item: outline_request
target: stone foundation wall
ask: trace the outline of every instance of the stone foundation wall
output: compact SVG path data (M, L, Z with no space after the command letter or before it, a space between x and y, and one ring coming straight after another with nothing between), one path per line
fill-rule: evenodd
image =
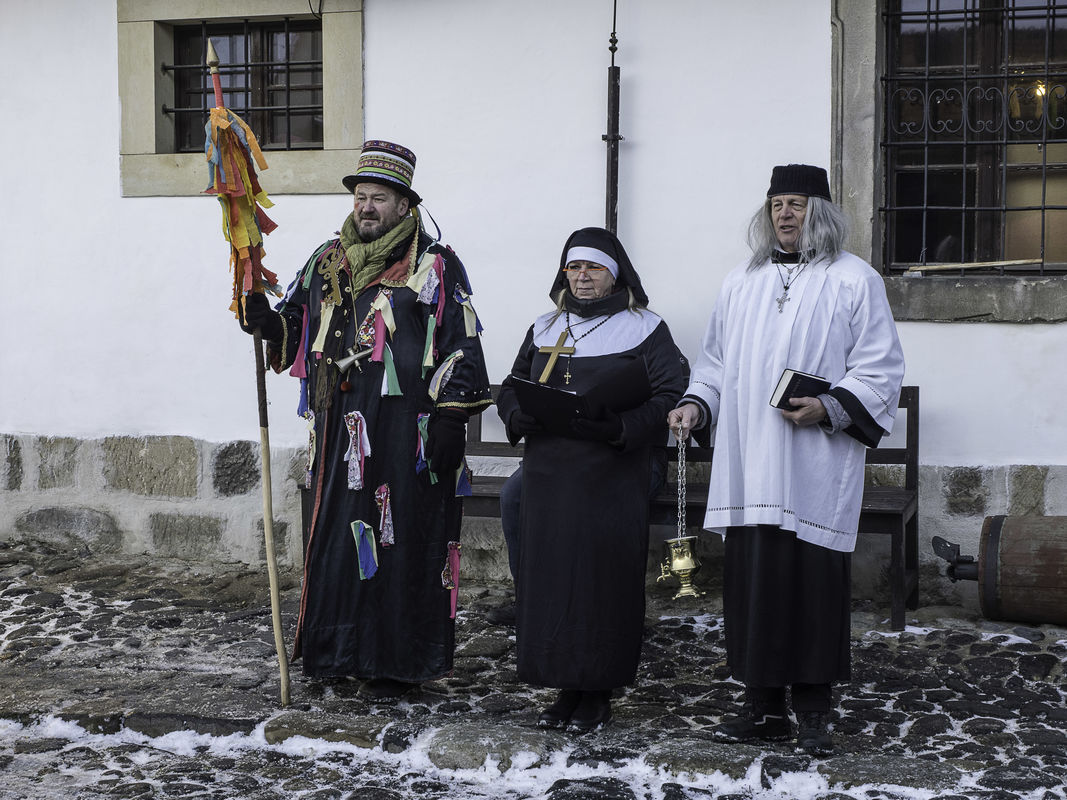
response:
M262 564L265 560L259 442L239 441L217 444L180 436L114 437L93 440L5 435L0 438L0 540L12 540L87 556L99 553L153 554L199 562ZM278 450L271 453L273 528L278 564L288 567L300 566L300 500L296 481L301 469L295 450Z
M0 541L16 541L83 556L98 553L153 554L199 564L264 564L263 515L258 442L211 443L181 436L113 437L94 439L0 435ZM1067 466L925 466L920 469L920 520L921 604L949 604L978 609L977 586L972 582L951 583L944 575L945 563L933 554L929 541L937 535L961 546L961 553L978 557L980 533L985 517L996 514L1067 516ZM280 567L297 570L301 567L301 499L302 449L272 450L271 463L275 545ZM463 533L463 574L482 580L508 580L507 556L498 519L466 518ZM887 599L888 537L861 536L853 562L854 590L857 598ZM700 532L698 519L690 519L689 534L700 534L699 556L704 564L697 582L715 582L723 547L718 536ZM649 586L655 586L663 540L676 534L675 528L654 526L650 534ZM898 467L871 467L867 477L872 482L895 483L903 479Z

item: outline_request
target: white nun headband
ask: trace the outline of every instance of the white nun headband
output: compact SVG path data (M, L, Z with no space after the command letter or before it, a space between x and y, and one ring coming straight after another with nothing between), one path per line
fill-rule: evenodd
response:
M619 270L619 265L613 258L606 253L598 249L585 246L576 246L568 249L566 259L566 264L570 264L574 261L586 261L594 263L607 268L614 278L618 278Z

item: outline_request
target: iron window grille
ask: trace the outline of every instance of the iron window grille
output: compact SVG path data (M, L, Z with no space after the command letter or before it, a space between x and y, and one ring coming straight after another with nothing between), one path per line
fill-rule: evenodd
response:
M208 112L215 104L212 80L206 66L207 39L211 38L220 59L219 72L225 106L239 115L249 124L264 150L302 150L323 148L323 68L321 22L286 18L275 22L205 23L174 27L175 64L162 64L163 70L174 74L174 106L164 105L163 112L175 120L175 152L203 151Z
M885 272L898 272L922 266L962 274L983 270L1001 274L1043 274L1067 272L1067 0L888 0L883 14L886 36L886 65L884 78L885 124L882 145L885 169Z

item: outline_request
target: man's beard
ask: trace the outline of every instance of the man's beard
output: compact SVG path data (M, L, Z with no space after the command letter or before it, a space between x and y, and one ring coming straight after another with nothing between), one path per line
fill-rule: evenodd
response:
M361 239L365 242L370 242L382 237L397 224L399 220L394 221L391 225L379 217L374 218L361 218L358 222L357 229ZM369 227L364 227L365 223L370 223Z
M384 223L379 219L367 220L369 219L361 219L359 224L355 228L360 231L360 238L367 242L371 242L381 238L388 232L385 228Z

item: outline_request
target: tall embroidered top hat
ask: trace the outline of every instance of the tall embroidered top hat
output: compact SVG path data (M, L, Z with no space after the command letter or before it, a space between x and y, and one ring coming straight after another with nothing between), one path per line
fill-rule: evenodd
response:
M786 194L804 195L810 197L818 197L828 200L832 200L829 187L827 172L824 168L803 164L791 164L782 166L775 166L772 171L770 186L767 193L767 197Z
M346 176L341 180L348 191L353 192L356 185L360 183L374 183L392 188L407 198L414 207L423 200L412 188L413 174L417 158L412 151L398 144L382 140L369 140L364 143L354 174Z

